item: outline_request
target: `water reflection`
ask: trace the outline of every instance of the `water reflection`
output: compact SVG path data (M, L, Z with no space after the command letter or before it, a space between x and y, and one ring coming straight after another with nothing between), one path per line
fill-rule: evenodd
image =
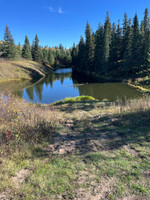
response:
M31 90L27 89L24 89L23 96L26 100L35 102L36 104L37 102L44 103L50 103L59 100L63 99L66 97L74 97L79 95L79 92L77 88L75 87L71 87L69 86L74 84L72 78L72 70L70 69L60 69L55 72L53 72L48 76L35 85Z
M121 83L93 83L93 80L88 79L85 77L72 73L72 69L60 69L55 72L52 73L48 76L47 77L36 82L28 81L6 83L0 84L0 91L6 89L10 90L15 94L27 100L27 101L31 101L37 103L50 103L63 99L67 97L72 97L84 95L89 95L94 97L97 99L102 100L104 99L115 100L118 98L136 98L141 96L141 94L134 89L131 88Z

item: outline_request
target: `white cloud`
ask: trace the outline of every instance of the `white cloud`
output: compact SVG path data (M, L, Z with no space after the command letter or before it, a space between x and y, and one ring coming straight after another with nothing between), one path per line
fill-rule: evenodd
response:
M64 12L61 6L60 8L59 6L58 10L54 9L53 7L49 6L48 9L51 13L55 13L64 14Z
M50 12L54 13L55 11L55 9L53 7L49 6L48 8Z
M59 14L63 14L64 13L61 7L59 7L58 12Z

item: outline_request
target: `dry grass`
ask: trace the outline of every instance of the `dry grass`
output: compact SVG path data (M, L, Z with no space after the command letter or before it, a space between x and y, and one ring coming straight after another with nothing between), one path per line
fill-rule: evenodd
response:
M6 95L8 96L2 95L0 95L0 140L1 150L5 149L9 151L14 147L18 147L24 143L36 143L45 138L49 141L52 137L52 134L55 128L56 122L56 113L53 108L54 107L42 107L34 105L27 103L23 100L16 97L10 94Z
M137 99L128 100L124 101L120 100L118 102L112 103L112 105L111 106L114 111L116 111L120 113L131 112L135 112L146 111L150 109L150 96L146 95L148 96L143 96L143 98Z
M16 80L27 79L38 78L42 77L52 69L49 67L44 66L36 62L23 59L16 61L12 61L0 58L0 81L5 81Z
M60 101L60 104L58 101L55 105L59 111L59 115L63 117L60 118L66 119L64 118L71 119L76 119L81 120L85 118L90 117L104 115L110 115L121 114L145 111L150 110L150 96L148 95L146 95L139 99L126 100L122 101L123 100L118 100L114 102L102 101L92 100L94 101L84 101L86 102L80 101L82 102L73 101L73 97L71 102L67 101L66 103Z

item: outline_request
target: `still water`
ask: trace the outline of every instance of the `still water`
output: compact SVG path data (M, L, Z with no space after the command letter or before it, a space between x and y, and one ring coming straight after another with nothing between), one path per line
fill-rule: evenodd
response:
M129 87L125 84L121 83L92 83L88 80L83 79L77 75L72 74L72 69L70 68L66 68L68 69L59 69L56 71L51 73L50 75L43 79L39 80L35 82L24 81L20 82L2 83L0 85L0 91L6 90L10 90L11 92L16 94L26 100L30 102L48 104L56 101L61 100L67 97L73 97L85 95L93 96L95 98L99 100L107 99L113 101L117 99L118 98L122 99L137 98L141 96L141 93L140 93L134 89Z

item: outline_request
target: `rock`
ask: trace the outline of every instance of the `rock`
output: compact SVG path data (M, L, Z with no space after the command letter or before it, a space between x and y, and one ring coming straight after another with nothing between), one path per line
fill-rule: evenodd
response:
M65 149L59 149L59 154L63 155L64 153L65 155Z
M6 200L7 199L5 194L4 193L0 193L0 200Z
M18 188L20 187L20 183L21 184L28 178L32 171L31 169L23 169L19 171L18 171L15 176L11 178L11 179L15 185L17 189Z

